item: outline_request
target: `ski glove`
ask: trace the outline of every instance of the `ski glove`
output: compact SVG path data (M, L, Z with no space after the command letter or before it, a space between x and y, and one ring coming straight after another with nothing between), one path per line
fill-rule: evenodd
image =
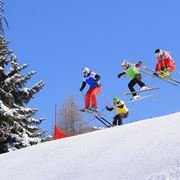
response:
M136 68L142 67L141 66L143 62L141 61L140 61L136 64L135 65Z
M143 63L144 62L140 61L137 63L142 65Z
M113 107L109 108L108 106L104 107L107 109L105 110L111 111L115 109Z
M116 77L120 78L125 75L125 72L118 74L118 76Z
M158 76L158 73L156 72L153 73L154 76Z

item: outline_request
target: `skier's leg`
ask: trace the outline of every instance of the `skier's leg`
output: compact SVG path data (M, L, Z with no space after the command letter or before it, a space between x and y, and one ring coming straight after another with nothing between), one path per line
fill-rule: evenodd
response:
M90 100L91 94L93 89L90 89L86 92L85 97L85 108L88 109L90 108Z
M122 119L120 114L117 114L119 115L115 115L117 116L118 124L118 125L122 125Z
M119 122L118 120L118 125L122 125L123 123L122 124L122 119L124 119L128 117L128 113L129 112L125 113L118 114L118 118Z
M135 78L133 79L129 82L128 86L131 92L137 91L134 89L135 84L137 83ZM138 94L136 93L132 93L133 96L136 96Z
M127 112L128 113L124 113L120 114L121 119L123 119L127 118L129 113Z
M142 87L147 86L142 82L142 78L141 74L137 74L135 78L137 83L138 83L140 87Z
M166 67L164 68L163 69L158 72L160 72L159 77L163 78L164 80L165 78L170 76L170 69L169 69Z
M90 96L92 104L93 109L94 108L95 108L99 107L97 106L97 102L96 98L97 94L99 94L101 91L101 86L94 88Z
M118 118L116 114L113 118L113 125L116 126L117 124L117 122Z

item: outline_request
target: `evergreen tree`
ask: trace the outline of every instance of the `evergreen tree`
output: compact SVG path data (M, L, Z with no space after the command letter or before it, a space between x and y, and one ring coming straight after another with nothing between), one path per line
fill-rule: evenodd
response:
M26 64L20 66L15 55L12 50L9 50L8 43L4 37L3 22L7 22L3 16L3 3L4 2L0 1L0 153L7 152L11 150L14 150L33 145L41 142L43 136L45 131L39 128L38 126L44 119L41 118L37 119L33 118L38 109L34 108L27 108L26 104L30 102L34 95L41 90L45 83L42 81L39 82L32 87L27 89L26 84L36 72L32 71L28 73L22 74L22 70L23 70L29 66Z

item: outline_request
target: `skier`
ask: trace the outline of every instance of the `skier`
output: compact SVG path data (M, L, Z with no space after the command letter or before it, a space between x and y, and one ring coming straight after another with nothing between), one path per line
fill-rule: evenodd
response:
M136 64L131 64L126 60L124 60L121 65L122 65L122 67L124 71L125 72L123 72L119 74L118 73L118 78L120 78L126 75L130 77L131 80L128 85L129 88L132 93L133 97L132 96L131 100L138 100L136 99L140 98L140 96L133 87L137 84L141 87L140 90L143 91L148 89L148 87L141 81L142 77L140 73L138 68L142 65L142 62L140 61Z
M114 105L115 106L111 107L106 106L106 109L109 111L115 110L119 113L113 117L113 124L114 126L118 125L122 125L122 119L127 118L128 116L128 110L124 102L125 101L123 101L117 97L114 97L113 100Z
M98 93L99 94L101 91L101 85L100 81L99 81L101 77L97 74L89 69L89 68L86 67L82 69L82 70L84 77L80 90L80 92L81 90L82 92L85 87L87 83L88 84L90 88L89 89L86 93L85 96L85 108L87 109L91 109L89 110L96 111L97 113L98 109L96 97Z
M156 75L162 78L166 78L167 77L171 75L169 74L175 70L175 63L170 54L168 51L163 51L160 49L156 49L155 52L155 56L157 57L157 61L155 69L156 72L153 74ZM158 74L159 73L161 74Z

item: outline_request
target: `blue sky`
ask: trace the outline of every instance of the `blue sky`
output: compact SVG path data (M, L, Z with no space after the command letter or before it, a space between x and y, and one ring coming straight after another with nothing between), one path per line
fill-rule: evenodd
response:
M121 94L128 90L127 86L129 78L117 79L117 74L121 72L121 60L127 59L135 63L141 59L148 66L154 68L156 61L154 54L154 50L158 48L169 50L176 63L176 72L173 73L173 77L180 80L180 61L179 63L180 55L179 47L180 37L180 25L179 21L180 13L179 9L180 5L180 0L153 0L149 1L139 0L135 1L131 0L122 1L116 0L106 1L108 0L95 0L87 1L79 0L75 1L71 0L61 1L57 0L51 1L5 1L5 14L10 26L10 30L6 30L6 38L11 42L10 47L14 51L18 58L20 64L26 63L29 64L28 70L36 70L37 74L31 79L30 85L35 83L40 80L44 80L46 84L44 89L38 94L35 97L29 105L40 109L35 117L45 117L48 119L41 126L47 128L51 132L54 121L54 105L55 103L60 107L64 101L69 95L74 94L79 105L83 107L83 102L82 95L79 91L82 80L82 74L81 70L85 65L102 76L103 92L98 97L99 109L103 108L107 103L106 97L111 104L113 96L118 96L126 102L128 101L130 97L125 97ZM143 76L143 81L149 86L157 86L162 88L156 92L154 98L149 98L136 102L127 105L130 111L130 115L123 123L128 123L143 119L175 112L180 111L180 102L179 87L175 87L159 80L147 76ZM107 114L109 121L115 113L103 112ZM94 121L94 125L99 125L98 121ZM150 92L144 94L151 94Z

